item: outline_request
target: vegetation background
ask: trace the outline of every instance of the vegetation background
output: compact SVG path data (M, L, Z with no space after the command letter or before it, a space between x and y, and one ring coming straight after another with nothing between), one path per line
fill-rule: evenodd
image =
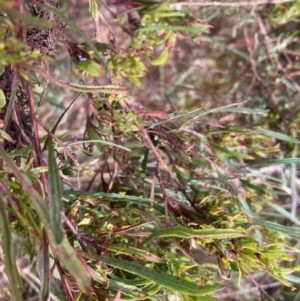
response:
M0 170L1 283L0 296L1 300L218 300L299 300L299 188L300 57L299 40L300 0L208 1L92 0L80 1L24 0L8 1L0 0L0 93L1 121Z

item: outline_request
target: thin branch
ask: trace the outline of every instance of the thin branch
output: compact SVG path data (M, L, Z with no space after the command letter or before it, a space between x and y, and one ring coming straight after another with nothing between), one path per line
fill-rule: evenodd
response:
M68 301L74 301L71 288L68 282L68 279L65 273L60 264L61 263L57 261L56 264L58 270L60 274L61 282L64 293Z
M113 186L118 174L118 166L119 166L118 162L114 162L113 167L113 172L112 176L110 180L110 182L108 186L108 192L110 192L112 190Z
M147 132L143 126L142 126L137 122L135 122L135 124L140 131L142 135L142 138L147 147L152 150L157 160L160 164L161 167L167 171L170 176L176 183L176 184L180 185L180 183L178 179L174 174L169 167L164 161L156 148L153 144Z
M37 116L35 104L31 85L27 82L26 85L26 89L28 97L28 103L29 101L31 119L33 130L33 139L34 145L37 161L38 167L45 166L43 159L41 147L39 139L37 121L36 123ZM41 175L41 179L45 195L47 195L48 190L46 173L42 171Z
M35 121L41 125L47 133L49 135L62 147L68 156L72 161L77 168L79 168L80 167L78 161L70 151L66 145L44 125L44 123L36 116L34 117Z
M43 61L44 63L47 76L46 78L45 76L45 81L43 85L43 91L42 91L38 105L39 108L47 92L47 90L49 82L48 76L50 76L49 69L49 64L46 59L43 59Z
M171 226L171 223L169 218L168 209L168 195L167 195L165 187L161 176L160 169L160 165L159 161L157 161L156 170L156 176L158 180L159 184L163 197L164 202L164 206L165 216L166 226L169 227Z
M212 295L212 296L221 300L225 300L225 298L232 298L237 296L235 295L249 295L250 293L254 293L258 291L258 287L252 287L250 288L242 289L238 291L235 290L234 292L230 293L217 293ZM267 289L284 286L279 282L272 282L274 283L265 284L260 286L261 289Z

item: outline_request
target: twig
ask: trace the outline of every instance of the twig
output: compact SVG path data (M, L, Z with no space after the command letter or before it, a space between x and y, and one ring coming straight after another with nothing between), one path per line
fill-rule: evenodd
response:
M74 301L74 300L70 286L68 282L67 276L66 275L64 271L61 266L59 261L56 261L56 264L59 272L63 290L68 301Z
M261 32L264 37L265 44L266 50L267 48L268 53L270 53L270 51L273 47L273 44L269 36L268 35L267 30L264 23L262 19L259 15L258 16L256 13L255 18L259 26ZM283 74L294 86L297 90L300 95L300 87L296 81L288 74L286 70L282 65L277 56L276 58L275 56L274 60L277 70L283 73ZM271 60L273 59L271 58L270 58Z
M76 230L74 226L67 216L66 216L64 212L63 213L63 218L65 225L69 228L76 238L81 247L84 252L88 252L88 250L87 248L81 240L82 240L81 233L80 233Z
M176 183L176 184L180 185L180 183L176 176L173 173L168 166L164 161L154 145L153 144L147 132L143 126L142 126L137 122L134 123L143 135L142 138L148 148L152 150L161 167L165 169L171 177Z
M265 84L259 75L258 75L256 63L254 56L254 52L252 48L251 49L251 44L247 28L245 26L243 29L243 33L247 48L249 55L249 61L252 68L253 76L252 81L249 87L248 87L243 100L246 101L248 96L253 88L257 80L264 88L265 88L271 99L272 97L272 93L268 86L266 85Z
M113 173L108 186L107 192L110 192L112 190L113 186L114 183L116 178L117 178L118 170L118 162L115 161L113 165Z
M116 42L116 37L114 32L111 27L103 16L99 11L98 13L98 17L99 19L97 20L101 19L105 25L106 25L109 30L110 36L110 41L114 46Z
M14 100L12 103L11 109L12 107L11 115L11 119L14 123L20 133L21 137L25 140L28 145L32 144L32 142L30 138L29 138L25 132L23 127L21 126L19 117L16 111L16 104Z
M212 296L221 300L225 300L226 298L235 297L236 299L236 295L248 295L257 291L258 291L258 288L256 287L251 287L253 288L244 289L230 293L222 293L224 294L217 293L212 295ZM279 282L272 282L274 283L265 284L260 286L261 289L267 289L277 287L279 287L283 285Z
M46 74L48 75L46 78L45 76L45 81L43 87L43 91L42 91L40 99L38 103L38 107L40 107L41 104L44 98L44 97L46 94L49 81L48 77L49 75L50 77L49 69L49 65L46 59L43 60L45 66Z
M45 166L43 159L41 147L39 140L38 130L37 121L37 115L34 101L32 89L31 85L27 82L26 85L26 89L28 97L28 100L30 108L31 121L33 129L33 140L37 161L37 163L38 167ZM43 186L44 191L46 196L47 196L48 189L47 182L46 173L42 171L41 175L41 179Z
M15 66L11 65L9 66L7 70L6 68L5 71L8 74L4 76L10 77L10 82L6 84L8 84L10 85L9 89L10 95L6 112L5 117L4 132L5 130L6 132L9 127L11 120L11 115L13 108L13 102L15 102L15 97L18 84L18 80L19 80Z
M47 133L49 135L62 147L74 164L79 170L80 165L79 165L78 161L70 151L66 145L65 147L65 144L51 132L37 116L35 116L35 118L36 122L40 124L44 129Z
M86 191L90 191L91 188L93 183L94 183L94 182L96 178L99 173L99 171L95 171L95 173L88 185L86 189Z
M165 189L161 175L160 170L160 165L159 161L157 161L156 170L156 176L158 180L161 191L163 196L164 203L165 219L167 228L168 227L172 226L171 225L168 212L168 196Z
M258 283L253 277L250 273L247 273L248 276L254 284L255 284L259 291L261 296L261 300L264 301L265 301L264 294L263 296L264 291L261 286L261 285L258 284Z

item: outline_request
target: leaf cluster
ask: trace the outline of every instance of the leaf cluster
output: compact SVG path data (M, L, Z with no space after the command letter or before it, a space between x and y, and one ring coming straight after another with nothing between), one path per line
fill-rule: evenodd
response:
M28 255L40 280L37 284L40 300L168 300L175 298L182 300L218 300L217 291L233 276L240 285L244 277L260 271L291 288L300 281L294 273L300 269L292 263L298 251L290 245L294 237L300 237L299 228L280 224L277 220L265 221L260 214L269 207L273 200L283 195L280 179L264 173L258 167L271 165L294 166L299 163L296 119L292 120L290 128L283 132L277 131L273 124L266 122L268 110L237 102L213 108L198 108L185 113L168 113L152 111L131 101L122 85L127 79L137 86L143 88L140 78L144 77L147 71L145 58L154 66L164 64L177 36L203 32L210 26L198 26L190 10L176 10L167 0L161 3L150 1L118 1L125 9L129 28L123 30L130 35L132 47L120 50L116 45L91 41L75 23L64 15L50 0L24 5L25 13L5 7L6 15L1 18L1 34L0 51L2 68L1 85L3 103L0 155L1 159L0 190L1 233L5 256L4 263L13 300L22 300L20 278L13 251L19 247L12 239L13 235L23 238L27 244L21 257ZM67 93L71 90L80 93L56 120L54 126L46 125L37 115L37 105L54 86ZM58 136L57 131L63 119L80 95L86 114L81 138L71 138L71 127ZM68 78L55 77L47 48L52 49L57 40L64 47L76 72ZM28 44L29 31L48 37L46 45ZM63 34L63 26L69 26L82 40L83 45L70 41ZM90 14L96 21L98 8L97 2L90 0ZM46 20L32 14L32 4L45 12ZM282 213L299 226L297 216L281 209ZM137 28L133 28L132 12L140 19ZM293 157L282 157L282 150L293 150ZM38 126L45 130L44 136L38 137ZM252 62L250 58L239 51L232 51ZM45 91L37 92L42 79ZM21 109L28 107L26 114L20 118ZM227 114L236 115L237 122L232 121ZM103 75L109 83L99 84ZM82 180L87 173L91 175L86 183ZM40 61L45 61L45 70L40 67ZM245 125L242 120L256 120ZM70 181L76 177L78 186ZM16 135L9 138L13 128Z

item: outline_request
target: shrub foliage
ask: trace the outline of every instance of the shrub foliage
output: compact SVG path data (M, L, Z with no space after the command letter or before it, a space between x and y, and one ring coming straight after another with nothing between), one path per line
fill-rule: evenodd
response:
M257 286L262 300L273 300L255 279L255 273L262 272L269 283L273 279L292 289L298 282L294 257L298 254L294 239L300 236L299 223L297 216L297 178L299 123L297 71L298 63L290 55L300 55L293 49L298 33L291 24L284 32L290 14L296 19L299 14L299 0L290 4L234 6L234 2L219 3L218 8L202 5L190 7L183 1L88 1L84 13L91 21L90 32L85 31L82 24L69 16L67 1L38 0L34 1L0 1L0 69L1 142L0 205L3 260L12 300L24 300L28 294L39 295L40 300L153 300L218 300L225 285L229 290L233 282L242 286L246 276ZM176 46L176 40L197 44L201 39L204 49L215 46L215 57L207 57L207 62L218 74L213 78L196 76L196 69L188 69L193 76L179 74L176 57L182 49ZM139 94L148 96L146 75L151 71L173 66L175 74L166 85L165 101L172 94L178 101L178 110L152 110L139 101ZM229 20L242 18L232 31L232 38L244 38L243 47L226 45L226 35L215 36L222 16L227 18L224 24ZM215 92L223 100L208 106L188 105L190 99L194 99L199 87ZM61 123L79 101L84 113L76 123L81 131L79 136L73 133L72 123L63 128ZM15 257L26 259L35 278L28 281ZM42 117L55 105L60 113L46 120ZM58 105L58 97L74 98L68 106ZM109 41L100 41L99 34L103 28L107 29ZM251 36L250 22L255 22L260 35ZM186 62L192 65L198 45L193 48ZM244 78L237 78L237 69L244 68ZM73 11L79 15L80 5L75 1ZM127 46L121 47L121 37L127 41ZM268 19L267 26L262 20L262 15ZM63 54L68 63L60 59ZM239 101L238 92L243 94Z

